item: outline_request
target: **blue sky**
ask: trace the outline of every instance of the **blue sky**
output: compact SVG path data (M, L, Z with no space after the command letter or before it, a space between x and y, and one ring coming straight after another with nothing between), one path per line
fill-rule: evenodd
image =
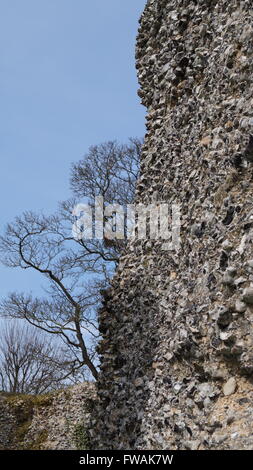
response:
M79 160L91 145L114 139L124 142L131 136L143 136L145 132L145 112L136 93L138 87L135 68L134 51L139 18L147 0L1 0L0 29L0 87L1 101L0 114L1 200L1 233L6 223L25 210L52 212L56 209L58 201L69 198L69 171L71 162ZM42 279L36 274L0 267L1 284L0 297L13 290L23 290L37 293Z

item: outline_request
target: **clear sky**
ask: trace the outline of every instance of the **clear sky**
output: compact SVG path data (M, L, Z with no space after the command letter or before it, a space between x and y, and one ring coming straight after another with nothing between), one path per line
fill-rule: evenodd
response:
M0 177L1 233L6 223L25 210L52 212L57 208L57 201L69 198L69 172L71 162L78 161L91 145L114 139L125 142L129 136L140 137L144 135L145 112L136 93L138 87L135 68L134 51L139 18L147 0L0 0L0 144L1 170ZM42 280L35 274L0 267L0 297L13 290L38 291Z

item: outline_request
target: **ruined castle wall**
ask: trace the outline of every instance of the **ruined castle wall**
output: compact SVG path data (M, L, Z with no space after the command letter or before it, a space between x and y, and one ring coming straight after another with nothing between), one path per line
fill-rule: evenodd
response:
M149 0L141 19L137 42L136 57L141 99L147 110L147 128L141 165L141 173L135 200L146 204L155 201L180 204L181 210L181 246L178 252L165 250L163 240L135 240L130 242L105 299L105 304L100 314L100 327L103 338L99 347L102 363L98 389L100 404L94 420L93 437L96 448L120 449L251 449L253 445L251 424L253 416L252 398L253 346L253 263L252 240L253 212L253 166L243 158L253 123L253 15L252 2L248 0Z
M89 449L89 434L90 416L96 397L96 393L94 383L85 382L78 385L44 395L35 396L31 395L0 393L0 450L74 450Z

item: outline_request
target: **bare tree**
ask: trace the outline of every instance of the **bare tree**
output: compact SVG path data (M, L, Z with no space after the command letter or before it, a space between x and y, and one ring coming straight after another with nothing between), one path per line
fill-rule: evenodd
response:
M94 202L96 197L102 196L104 200L104 208L109 204L118 204L125 207L133 202L134 198L136 184L139 174L140 163L143 141L143 139L137 138L130 138L128 144L120 144L115 141L111 141L98 145L90 147L88 153L78 162L72 165L70 184L75 198L85 198L88 202L90 206L94 209ZM117 264L121 251L126 245L126 240L108 240L105 235L103 240L87 240L83 241L83 246L86 252L95 253L104 261L108 261ZM61 204L62 213L68 218L71 210L75 201L71 200Z
M95 346L99 335L97 327L96 312L100 302L100 291L109 285L109 282L125 243L109 243L104 239L76 239L73 235L71 228L76 219L73 213L73 208L78 201L77 197L84 197L93 208L95 196L103 196L105 204L114 203L125 205L133 201L134 190L138 173L142 141L138 139L130 139L129 145L120 145L115 142L109 142L90 148L88 153L80 162L72 167L71 184L75 197L60 204L58 212L52 216L39 215L28 211L7 226L4 236L0 237L0 250L2 263L9 267L35 270L47 279L48 284L45 297L38 298L22 293L12 293L0 302L0 313L1 317L25 319L32 325L58 337L68 346L75 358L73 371L78 370L83 366L87 366L95 380L98 374L96 364Z
M98 145L90 147L89 151L79 162L72 165L71 178L71 187L74 194L80 198L84 197L88 198L91 204L96 196L103 196L106 203L113 204L113 203L123 205L129 204L133 201L136 183L139 173L139 169L143 140L138 138L130 138L128 144L119 144L115 141L111 141Z
M71 373L72 361L67 358L65 354L56 343L49 341L45 334L32 327L21 322L9 322L2 327L0 334L0 386L2 391L14 393L37 394L45 393L63 386Z
M88 352L84 339L86 331L91 338L97 337L96 325L93 321L93 313L92 308L97 300L96 295L83 279L84 273L99 274L100 270L90 258L86 261L85 256L74 248L76 244L72 242L72 237L65 236L60 218L55 217L39 216L28 211L21 217L16 218L14 223L7 226L5 236L0 241L0 250L2 254L2 260L8 267L19 267L23 269L32 269L42 274L48 281L48 286L45 298L35 298L31 295L12 293L0 303L0 314L4 317L25 319L32 325L37 327L44 331L58 336L76 353L77 367L87 366L95 379L98 371L92 361L92 351ZM68 249L66 246L67 241L71 244Z

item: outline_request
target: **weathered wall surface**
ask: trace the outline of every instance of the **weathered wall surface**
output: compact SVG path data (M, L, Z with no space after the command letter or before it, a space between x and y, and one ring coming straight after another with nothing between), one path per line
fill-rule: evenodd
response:
M86 382L52 394L38 396L26 395L0 394L0 450L12 449L13 450L56 450L63 449L72 450L89 448L89 429L90 415L96 395L94 384Z
M163 241L135 241L130 243L127 252L123 257L100 315L100 326L103 337L99 347L102 363L102 371L98 385L100 404L98 416L94 416L93 439L97 448L154 449L251 449L253 445L252 427L253 411L252 403L253 393L252 377L253 367L253 263L252 240L253 212L253 166L243 158L253 123L253 17L252 2L248 0L149 0L141 19L136 55L141 98L148 111L147 128L136 200L147 204L154 200L181 204L181 248L178 253L162 250Z

